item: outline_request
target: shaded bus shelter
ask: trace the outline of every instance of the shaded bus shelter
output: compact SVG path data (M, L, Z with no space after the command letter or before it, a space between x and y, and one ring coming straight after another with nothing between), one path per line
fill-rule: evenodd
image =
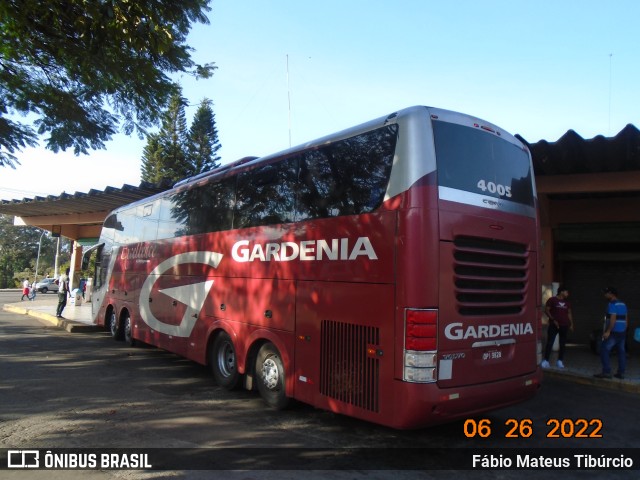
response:
M606 304L601 291L607 285L617 286L630 311L631 329L640 325L640 131L630 124L613 137L597 136L591 139L584 139L571 129L555 142L541 141L529 145L523 138L532 153L535 177L539 196L542 233L541 253L542 283L551 291L550 285L562 283L570 289L576 327L571 339L576 343L589 343L591 333L596 329L601 328Z
M138 186L124 185L120 188L108 187L103 190L91 190L87 193L77 192L70 194L64 192L56 196L51 195L44 197L24 198L20 200L1 200L0 205L0 214L14 216L14 226L33 226L50 232L54 235L65 237L73 241L71 255L71 285L76 286L79 279L74 279L74 274L80 270L80 266L83 247L97 243L103 223L109 212L118 207L156 194L170 188L168 184L155 185L147 182L143 182Z

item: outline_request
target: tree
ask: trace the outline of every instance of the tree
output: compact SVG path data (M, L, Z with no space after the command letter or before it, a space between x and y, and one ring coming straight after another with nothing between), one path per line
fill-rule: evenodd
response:
M192 60L185 40L193 22L207 23L208 0L157 0L150 2L123 0L100 1L96 0L5 0L0 3L0 166L19 164L14 154L27 146L35 146L40 136L45 136L46 147L55 152L72 148L76 155L100 148L120 129L129 135L135 130L141 135L158 122L159 114L177 87L168 74L183 72L208 79L215 68L214 64L197 65Z
M189 161L191 169L190 175L195 175L215 168L220 165L220 157L216 154L221 147L219 140L211 100L205 98L201 102L195 114L188 136Z
M183 178L188 175L189 171L187 164L187 124L185 110L187 103L186 99L178 92L171 97L168 109L164 117L159 139L162 149L163 163L163 167L166 171L169 179L176 181Z
M141 168L142 180L154 183L159 183L163 181L176 182L185 178L202 173L218 166L220 158L217 153L221 146L219 142L211 100L205 99L201 102L196 112L190 128L187 132L185 110L188 102L178 93L172 96L169 106L163 117L161 130L156 134L147 135L147 144L144 149Z
M187 163L187 125L185 111L186 101L178 91L171 97L168 108L164 114L160 131L156 134L148 136L148 143L144 150L143 162L141 167L142 173L142 180L158 183L163 180L168 180L174 182L184 178L189 175L189 170Z
M30 281L33 281L38 250L38 244L43 230L33 227L17 227L13 225L13 217L0 214L0 288L13 288L20 284L21 280L28 276ZM40 256L38 278L42 278L46 272L51 270L55 256L56 240L44 234L40 251Z
M147 144L144 148L143 152L141 168L141 177L143 181L159 184L163 181L162 160L162 148L158 134L149 134L147 137Z

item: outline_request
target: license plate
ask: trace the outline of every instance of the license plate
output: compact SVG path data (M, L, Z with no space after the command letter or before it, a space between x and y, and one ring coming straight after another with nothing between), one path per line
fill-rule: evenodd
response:
M493 350L489 351L485 351L482 356L482 359L486 361L493 360L501 359L502 357L502 351L498 350Z

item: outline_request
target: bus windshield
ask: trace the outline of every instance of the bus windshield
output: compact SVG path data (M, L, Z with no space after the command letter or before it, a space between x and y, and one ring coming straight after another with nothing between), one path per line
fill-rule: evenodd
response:
M534 192L529 157L526 150L492 133L462 125L443 121L434 121L433 126L435 146L438 165L438 181L441 192L441 198L493 208L522 211L518 206L534 207ZM483 201L477 196L499 198L499 202ZM460 190L476 195L460 195Z

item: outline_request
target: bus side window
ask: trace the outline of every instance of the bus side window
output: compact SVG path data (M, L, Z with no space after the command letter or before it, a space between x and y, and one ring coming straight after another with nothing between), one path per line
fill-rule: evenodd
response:
M187 219L180 215L179 208L175 202L176 195L172 195L171 197L165 197L159 200L159 221L157 235L157 240L173 238L182 235L182 233L186 228L185 221Z
M178 193L173 196L172 216L182 224L182 228L177 231L183 235L204 233L227 230L232 228L233 208L235 197L235 176L217 182L195 187Z
M136 213L134 225L134 241L143 242L156 240L159 220L159 202L153 202L145 205L141 205L136 208Z
M374 211L382 204L389 180L397 138L397 125L394 124L329 144L318 149L304 152L300 162L300 183L298 195L297 220L362 214Z
M241 174L238 178L236 201L233 223L233 228L244 228L254 226L292 222L294 221L298 168L298 158L290 158L280 162L264 165L255 169Z

